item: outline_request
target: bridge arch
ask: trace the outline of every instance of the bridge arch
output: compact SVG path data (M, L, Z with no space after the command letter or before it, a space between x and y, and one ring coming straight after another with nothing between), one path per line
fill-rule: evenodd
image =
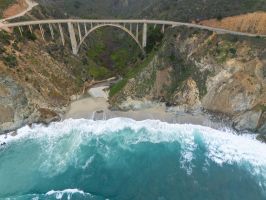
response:
M125 27L121 25L117 24L100 24L96 26L95 26L88 31L82 38L77 47L77 54L81 46L87 37L93 32L101 28L106 27L114 27L122 30L128 34L135 41L141 50L143 54L145 54L145 50L144 49L141 45L137 37L129 30Z

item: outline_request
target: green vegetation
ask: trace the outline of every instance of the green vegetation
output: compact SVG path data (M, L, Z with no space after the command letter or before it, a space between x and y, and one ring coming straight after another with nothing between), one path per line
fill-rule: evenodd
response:
M4 31L0 31L0 45L2 46L11 44L10 43L11 37L8 33Z
M17 66L18 65L17 60L15 55L5 54L0 57L2 58L4 63L11 68L13 68Z
M37 38L35 34L30 32L31 31L27 31L25 32L24 33L25 37L30 40L35 41Z
M153 58L155 54L155 51L154 51L150 53L147 58L142 61L141 61L134 66L133 68L129 69L125 75L124 76L122 80L118 82L111 86L109 95L110 95L111 98L113 96L123 89L126 84L127 84L128 80L135 77L150 63Z
M219 21L221 21L223 18L223 16L221 15L219 15L215 18Z
M99 61L100 59L101 54L106 50L106 46L102 43L104 42L98 42L98 43L88 50L88 56L89 58L94 60L95 61Z
M214 55L216 59L219 63L223 63L225 62L227 58L233 58L237 55L237 51L235 47L234 48L234 43L231 42L227 40L223 41L221 41L217 43L216 47L211 49L210 51L212 55Z
M149 26L148 33L147 41L147 45L145 51L146 49L146 53L150 53L153 50L157 50L163 38L163 33L161 31L161 27L158 27L158 26L155 28L151 26Z
M256 106L255 109L259 111L260 109L262 112L266 112L266 105L264 105L260 104Z
M96 66L91 66L88 71L89 71L89 75L93 78L97 80L100 80L105 79L111 76L112 75L111 71L104 67Z
M121 80L115 84L111 86L113 87L110 88L109 96L112 97L124 88L127 83L127 79L123 79Z
M10 35L6 32L4 31L0 31L0 58L5 64L11 68L13 68L17 66L18 65L16 57L16 55L13 55L9 53L7 53L5 46L11 45L10 44L10 40L12 39Z
M136 63L139 58L139 55L141 52L138 46L132 38L122 31L115 28L108 27L96 31L89 36L87 45L87 49L88 60L93 61L100 68L93 67L93 68L89 74L95 77L95 74L105 74L96 77L99 79L102 77L109 78L105 76L125 76L130 69L130 68L134 67L134 63ZM94 72L96 71L100 71L99 73ZM102 69L105 68L105 70Z
M72 16L77 16L87 18L132 18L163 19L179 21L189 21L199 19L217 18L220 19L223 17L241 14L249 12L259 11L266 11L266 5L265 0L204 0L204 2L201 0L139 0L129 0L125 1L115 0L103 0L99 1L85 0L66 0L62 1L46 0L41 0L40 3L47 7L57 8L61 9L63 13L65 12ZM50 14L58 15L58 13L52 13Z

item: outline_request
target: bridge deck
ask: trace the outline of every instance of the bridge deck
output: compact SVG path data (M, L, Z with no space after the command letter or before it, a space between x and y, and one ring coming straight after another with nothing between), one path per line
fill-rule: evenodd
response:
M103 19L99 20L91 19L55 19L51 20L44 20L28 21L11 23L3 24L0 28L8 28L15 27L32 25L43 24L49 24L66 23L70 22L71 23L102 23L117 24L121 23L132 24L142 24L147 23L145 24L162 25L169 25L174 27L177 26L182 26L191 27L208 30L216 32L222 34L227 34L240 35L252 37L256 37L258 36L262 37L266 37L266 35L262 35L232 31L224 29L205 26L196 24L179 22L160 20L155 20L135 19L124 20L110 19Z

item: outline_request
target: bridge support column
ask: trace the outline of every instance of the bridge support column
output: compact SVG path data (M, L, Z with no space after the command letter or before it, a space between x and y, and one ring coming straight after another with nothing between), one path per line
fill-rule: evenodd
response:
M32 34L33 33L32 26L30 25L28 26L31 33Z
M22 36L23 36L22 31L23 33L23 30L19 25L18 29L19 27L19 31L21 35Z
M43 40L45 41L44 35L44 31L41 24L39 24L39 26L41 34Z
M78 25L78 30L79 40L81 43L82 38L80 26L79 22Z
M49 24L49 27L52 39L54 40L54 32L51 24Z
M147 23L144 23L143 26L143 34L142 43L142 47L145 48L147 44Z
M166 32L165 31L165 25L163 25L162 28L162 33Z
M71 42L72 50L74 55L78 54L77 53L77 42L74 29L73 24L70 22L68 22L68 26L69 34Z
M65 45L65 41L63 31L61 24L58 24L60 34L63 46Z
M139 38L139 25L137 23L136 28L136 37L138 41Z
M85 35L86 35L88 31L87 32L87 27L86 23L84 23L84 27Z

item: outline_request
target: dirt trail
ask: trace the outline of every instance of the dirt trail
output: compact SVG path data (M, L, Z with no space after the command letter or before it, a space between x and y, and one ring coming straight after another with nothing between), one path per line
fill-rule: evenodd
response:
M266 12L253 12L255 13L250 13L242 15L227 17L221 20L214 19L206 20L199 22L199 24L212 27L219 28L227 29L229 30L243 32L255 34L261 34L265 35L266 33Z
M34 7L38 5L38 3L37 3L32 0L18 0L16 4L11 5L10 7L5 10L3 14L4 17L5 18L0 20L0 23L5 21L9 20L23 16L28 12Z

